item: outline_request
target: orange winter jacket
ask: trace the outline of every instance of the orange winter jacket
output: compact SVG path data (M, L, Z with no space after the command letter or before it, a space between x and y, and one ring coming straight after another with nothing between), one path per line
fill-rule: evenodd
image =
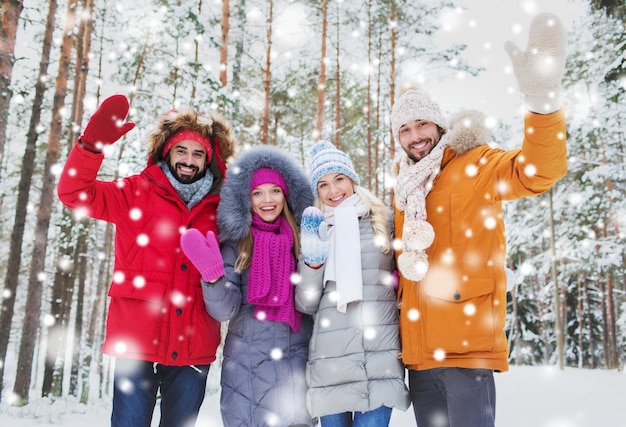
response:
M408 280L400 274L399 295L401 313L400 322L403 361L411 369L420 370L441 367L484 368L499 371L508 371L508 346L504 330L506 313L506 281L504 267L506 248L505 230L502 213L502 201L537 195L548 190L555 182L566 174L566 129L564 112L561 110L548 115L528 114L525 119L524 141L521 149L506 151L488 146L477 131L475 138L458 137L452 124L441 168L426 199L427 220L433 227L435 234L434 242L427 250L429 269L424 279L418 282ZM394 206L396 238L401 238L405 214Z

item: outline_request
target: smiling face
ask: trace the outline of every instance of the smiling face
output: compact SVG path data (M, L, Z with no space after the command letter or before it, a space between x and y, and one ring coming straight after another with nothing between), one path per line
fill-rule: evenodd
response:
M398 134L400 143L403 149L409 158L416 162L428 155L440 140L441 134L439 127L433 122L422 120L414 120L400 127Z
M184 140L177 143L168 153L168 163L170 170L176 179L180 182L186 184L192 183L202 178L206 174L207 160L207 153L205 147L201 144L195 141L189 140Z
M347 198L354 194L354 184L352 180L342 173L329 173L320 178L317 184L317 190L321 201L326 205L333 207L340 205Z
M268 223L273 223L283 211L285 203L285 197L282 189L277 185L270 183L266 183L253 188L250 193L252 204L252 211L258 215L264 221Z

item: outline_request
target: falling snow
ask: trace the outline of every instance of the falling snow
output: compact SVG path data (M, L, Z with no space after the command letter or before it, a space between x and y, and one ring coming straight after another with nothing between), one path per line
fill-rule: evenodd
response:
M510 427L534 426L543 427L567 427L626 426L626 418L622 413L622 402L626 386L626 376L623 372L566 368L562 370L539 366L512 366L510 372L496 375L498 425ZM532 16L539 12L544 2L524 0L515 3L459 0L458 3L469 8L469 13L459 8L441 17L444 33L456 42L474 37L481 43L469 43L469 53L479 59L489 70L474 80L477 84L468 84L469 75L460 72L455 81L437 82L430 81L433 93L450 111L460 107L483 108L489 113L490 128L495 127L496 115L518 113L519 95L512 84L511 70L503 56L493 55L507 37L522 37ZM28 406L21 408L9 406L14 398L8 393L0 404L0 425L13 427L54 426L77 427L87 425L92 427L109 426L110 397L92 401L87 405L78 404L76 399L62 398L53 401L35 396ZM308 25L300 8L297 4L276 26L277 43L275 52L284 51L306 42ZM220 427L219 406L219 392L213 389L208 392L197 425L209 427ZM416 425L410 409L404 413L394 410L391 426L403 427ZM583 206L589 196L583 190L568 194L568 203L573 206ZM525 262L517 268L518 275L527 276L537 274L537 267L529 262ZM587 230L587 237L579 242L581 248L593 249L596 236L593 230ZM262 25L264 13L250 9L248 17L250 23ZM493 20L493 16L505 16L505 9L515 10L519 18ZM115 351L123 355L130 343L121 341L115 344ZM139 221L142 217L141 209L133 209L129 213L130 220ZM136 276L132 279L134 287L141 288L146 284L144 277ZM140 234L135 240L140 247L150 243L147 235ZM580 179L584 182L602 181L602 176L585 175ZM120 272L114 272L113 283L122 283L128 279ZM408 315L409 321L417 321L421 318L418 310L409 310ZM173 303L180 306L185 305L185 296L173 294ZM74 214L77 221L88 216L87 210L77 209ZM484 222L485 228L493 228L496 222L495 218L486 216ZM535 165L528 164L524 172L528 176L537 175ZM368 327L364 332L366 339L376 339L376 331ZM71 269L71 260L63 258L59 261L61 269ZM464 307L465 315L472 317L477 309L469 304ZM273 349L270 356L276 361L284 357L279 349ZM614 262L612 250L605 249L604 262ZM476 176L479 169L472 165L464 172L471 177ZM129 173L129 165L121 164L118 172L123 176ZM47 325L55 324L55 318L46 314L42 321ZM442 360L446 358L445 350L435 350L436 359ZM63 165L53 165L52 173L58 177ZM501 182L497 190L504 193L508 190L507 182ZM7 377L12 379L14 367L7 362ZM301 278L294 274L291 279L294 284L300 283ZM386 180L388 188L393 187L393 180L389 175ZM328 319L321 319L321 327L329 327ZM11 295L6 289L1 296L8 299ZM560 0L559 4L561 9L570 5ZM277 420L268 418L268 425L275 425ZM383 283L392 285L394 279L390 277ZM467 229L464 234L471 238L472 230ZM450 252L448 262L454 262L454 255ZM493 34L503 35L502 40L493 38ZM46 129L40 125L36 131L43 133ZM580 103L581 115L588 114ZM597 101L598 94L590 94L591 99ZM355 30L353 37L359 37L362 32ZM132 386L121 384L129 393ZM256 315L262 320L266 314L261 312ZM153 425L157 425L159 416L154 416ZM394 240L393 247L398 248L400 243ZM96 105L85 104L92 111ZM549 235L549 230L543 230L544 236ZM19 95L12 100L18 104ZM470 6L470 1L481 4ZM120 1L115 7L123 8ZM42 271L40 281L46 276Z

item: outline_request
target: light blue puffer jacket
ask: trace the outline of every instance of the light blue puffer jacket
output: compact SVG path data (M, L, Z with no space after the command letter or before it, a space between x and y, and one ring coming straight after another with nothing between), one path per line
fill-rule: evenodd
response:
M315 318L313 333L310 344L306 375L308 385L307 406L311 415L315 417L346 412L365 412L384 406L405 410L409 407L408 392L404 382L405 369L400 359L400 344L396 295L390 276L394 267L393 252L382 253L374 243L374 231L369 217L359 218L361 242L361 258L363 285L363 300L349 303L345 314L338 311L336 300L333 296L337 284L331 280L323 287L324 268L311 269L301 259L298 266L303 279L296 289L296 307L300 312L313 314Z

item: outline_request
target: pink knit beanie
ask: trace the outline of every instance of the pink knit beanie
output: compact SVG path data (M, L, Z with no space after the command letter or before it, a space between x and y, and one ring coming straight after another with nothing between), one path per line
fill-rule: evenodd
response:
M288 196L288 188L284 179L282 175L277 171L273 169L267 168L258 168L254 173L251 179L250 184L250 190L251 190L263 184L267 184L268 183L276 185L281 188L285 196Z

